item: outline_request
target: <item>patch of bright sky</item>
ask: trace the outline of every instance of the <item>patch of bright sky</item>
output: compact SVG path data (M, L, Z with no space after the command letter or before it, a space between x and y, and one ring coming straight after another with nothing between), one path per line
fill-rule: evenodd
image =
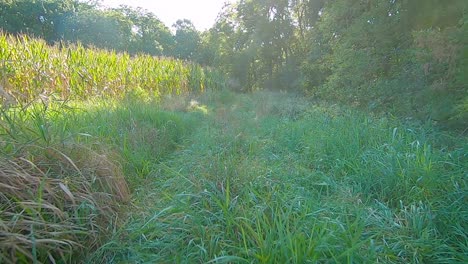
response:
M219 13L226 2L233 2L233 0L132 0L128 1L122 0L101 0L102 5L110 7L117 7L123 4L133 7L141 7L155 14L164 24L170 28L179 19L190 19L197 29L201 31L208 29L212 27Z

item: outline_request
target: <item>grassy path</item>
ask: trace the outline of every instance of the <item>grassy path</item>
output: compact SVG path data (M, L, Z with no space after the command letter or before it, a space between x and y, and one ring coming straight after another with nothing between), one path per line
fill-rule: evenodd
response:
M91 260L109 263L340 263L394 263L463 262L467 251L466 238L466 144L449 150L436 147L438 135L433 132L408 130L393 122L338 109L334 107L321 108L297 97L268 93L261 93L251 96L226 93L205 95L189 112L173 112L183 120L191 120L190 132L169 156L147 168L147 175L134 190L134 209L128 213L128 221L121 229L116 231L113 238L93 255Z

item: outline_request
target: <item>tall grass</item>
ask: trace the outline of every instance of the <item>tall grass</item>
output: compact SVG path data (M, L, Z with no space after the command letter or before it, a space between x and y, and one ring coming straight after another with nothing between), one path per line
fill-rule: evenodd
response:
M163 262L200 263L464 263L466 259L466 193L467 143L465 138L444 137L428 128L411 128L388 118L374 117L334 106L314 105L301 98L282 94L260 93L252 95L236 95L226 91L203 95L199 102L208 106L208 114L199 118L199 124L186 146L158 164L148 177L154 180L137 188L139 209L129 214L128 223L116 232L111 240L100 248L92 257L92 261L158 263Z
M118 227L125 215L125 210L131 208L131 192L140 185L146 185L148 175L156 169L156 165L177 148L194 124L193 118L188 118L161 110L156 103L145 103L130 97L123 101L111 100L103 101L59 103L55 102L43 103L34 102L22 107L12 107L1 112L0 121L0 259L1 263L43 263L54 262L80 263L87 254L100 246Z
M123 214L122 210L130 205L132 188L143 183L146 176L154 169L154 165L179 146L184 134L190 131L191 122L171 113L160 110L156 102L164 95L176 95L216 90L224 84L218 73L191 63L165 58L154 58L143 55L134 57L107 51L88 49L79 46L47 46L44 41L23 36L15 37L0 34L0 253L0 263L80 263L87 254L100 246L117 228Z
M21 109L15 108L2 112L0 116L0 186L1 194L0 221L0 260L4 263L50 262L62 260L68 262L79 257L80 248L96 248L104 237L111 232L118 218L119 204L129 203L130 194L121 166L114 161L116 154L110 149L104 146L99 149L77 143L70 138L62 138L60 134L63 130L54 123L56 119L68 111L61 105L31 104L26 108Z
M102 97L122 98L125 94L132 93L146 97L157 98L165 94L181 94L189 92L202 92L206 90L216 90L224 86L223 80L220 74L213 70L201 68L198 64L167 58L157 58L145 55L140 55L133 57L127 54L95 49L87 49L80 45L74 46L59 45L52 47L47 45L44 40L34 39L24 35L16 37L0 33L0 83L2 87L0 95L4 100L16 102L28 102L40 96L53 96L60 99L84 99Z

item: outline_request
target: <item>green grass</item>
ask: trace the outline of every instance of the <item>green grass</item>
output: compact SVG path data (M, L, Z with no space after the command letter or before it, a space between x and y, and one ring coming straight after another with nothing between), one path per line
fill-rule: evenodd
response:
M85 255L101 246L108 239L123 220L124 213L132 203L130 195L133 189L145 184L145 180L156 164L178 148L184 138L188 135L196 120L195 116L184 116L162 110L156 103L143 103L134 99L128 99L121 101L112 100L62 104L54 102L46 105L34 103L22 108L15 107L3 112L0 119L0 190L2 191L0 213L0 259L2 263L20 263L57 261L66 262L78 262Z
M410 128L387 118L375 117L332 106L319 106L290 95L263 93L244 95L222 92L206 94L197 100L209 110L207 114L196 112L172 112L184 123L190 123L191 133L163 158L151 164L144 184L136 185L133 198L136 206L127 215L127 222L114 233L112 238L92 255L88 261L107 263L171 263L175 262L230 263L312 263L320 262L359 263L462 263L466 261L467 246L466 241L466 190L467 146L465 138L456 138L423 128Z
M22 180L9 185L18 187L26 184L31 191L26 194L2 187L2 198L5 202L1 212L5 240L1 240L2 260L16 262L45 261L52 258L64 262L116 263L171 263L175 262L230 263L377 263L463 263L466 259L466 193L467 139L427 128L410 127L388 118L376 117L335 106L315 104L294 95L269 93L241 94L222 91L193 96L166 97L160 102L143 102L134 98L61 104L30 104L27 109L10 108L2 116L2 183L14 175ZM93 254L81 254L83 247Z

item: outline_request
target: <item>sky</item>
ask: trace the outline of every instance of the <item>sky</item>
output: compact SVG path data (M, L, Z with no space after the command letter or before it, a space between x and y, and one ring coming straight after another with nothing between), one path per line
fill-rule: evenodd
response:
M191 20L197 29L201 31L208 29L212 27L218 14L221 10L225 2L232 2L232 0L132 0L128 1L122 0L102 0L101 2L104 6L117 7L122 4L134 7L141 7L148 10L153 13L164 23L170 28L179 19L183 19L185 18Z

